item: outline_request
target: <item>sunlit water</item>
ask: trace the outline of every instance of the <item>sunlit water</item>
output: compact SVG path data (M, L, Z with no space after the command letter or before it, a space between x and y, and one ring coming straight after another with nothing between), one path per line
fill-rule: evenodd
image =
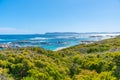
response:
M116 33L117 34L113 33L109 34L105 33L106 34L100 33L102 34L98 33L81 33L77 34L41 34L25 35L0 35L0 44L9 44L16 45L20 47L34 46L41 47L48 50L57 50L68 47L80 44L82 44L82 41L99 41L105 39L111 38L116 36L120 34Z

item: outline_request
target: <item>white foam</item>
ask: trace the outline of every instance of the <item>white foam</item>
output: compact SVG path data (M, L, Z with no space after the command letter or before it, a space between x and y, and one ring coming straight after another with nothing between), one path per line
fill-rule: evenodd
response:
M36 37L34 38L29 39L32 40L44 40L49 38Z
M120 34L92 34L95 36L116 36L120 35Z
M55 38L65 38L63 39L75 38L75 36L58 36Z
M54 50L52 51L57 51L68 47L59 47Z

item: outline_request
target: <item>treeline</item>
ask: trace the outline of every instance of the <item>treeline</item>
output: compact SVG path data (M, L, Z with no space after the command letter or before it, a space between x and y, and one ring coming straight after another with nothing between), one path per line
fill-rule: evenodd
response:
M120 37L115 38L106 40L105 40L91 44L83 45L79 45L65 49L58 51L55 52L36 47L32 47L13 49L5 50L1 50L0 53L0 80L119 80L120 78L120 53L119 49L120 43Z

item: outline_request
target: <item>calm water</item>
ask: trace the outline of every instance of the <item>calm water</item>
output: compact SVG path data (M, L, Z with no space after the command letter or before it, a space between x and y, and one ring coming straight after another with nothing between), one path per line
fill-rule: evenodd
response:
M80 44L83 43L80 41L98 41L109 38L114 37L120 34L116 33L118 34L113 33L115 34L105 34L101 33L103 34L97 33L99 34L95 33L96 34L92 33L94 34L90 33L92 34L84 33L79 34L81 33L78 34L41 34L25 35L0 35L0 44L12 44L17 45L21 47L32 46L36 46L41 47L48 50L56 50L61 48L68 47Z

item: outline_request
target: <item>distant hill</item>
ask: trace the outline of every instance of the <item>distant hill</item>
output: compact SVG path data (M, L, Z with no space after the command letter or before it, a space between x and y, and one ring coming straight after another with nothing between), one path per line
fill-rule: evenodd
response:
M48 32L44 34L47 35L55 35L68 34L78 34L80 33L72 32Z
M44 34L48 35L52 35L55 34L53 35L66 34L120 34L120 32L86 32L82 33L72 32L48 32Z

